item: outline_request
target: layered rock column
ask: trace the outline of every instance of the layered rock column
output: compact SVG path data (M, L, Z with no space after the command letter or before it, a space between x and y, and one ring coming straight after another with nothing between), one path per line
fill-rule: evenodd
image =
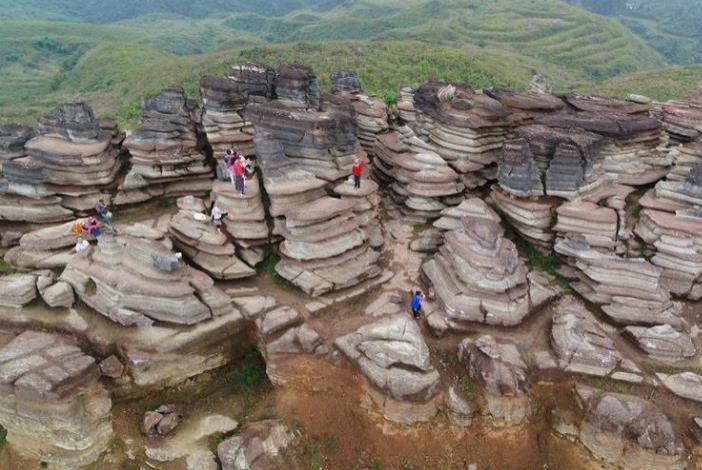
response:
M198 105L187 98L182 88L178 86L173 86L163 90L160 95L144 102L142 109L142 125L128 136L124 143L130 154L130 168L115 198L115 204L126 204L140 202L157 197L207 193L211 190L213 171L207 163L205 154L198 140L198 130L200 115Z
M422 265L422 271L435 291L441 307L439 314L442 319L431 319L430 324L442 323L447 328L460 331L469 329L471 323L484 323L492 325L510 326L519 325L534 307L546 301L553 294L542 277L533 273L528 276L528 269L520 258L515 245L504 237L504 231L499 223L489 218L473 218L467 217L462 219L463 229L447 232L444 236L445 242L435 257Z
M18 125L0 125L0 177L2 174L2 163L22 157L26 156L25 147L25 143L35 136L34 130L31 127Z
M98 380L100 374L95 360L82 352L71 340L62 336L32 331L25 331L0 350L0 422L8 431L7 440L14 450L23 456L63 468L81 467L95 462L107 448L113 436L110 413L112 405L108 392Z
M38 135L25 143L25 156L11 159L3 164L2 171L5 179L0 181L0 220L46 223L68 220L75 214L91 209L100 198L108 199L124 163L119 147L123 136L112 121L97 121L91 108L82 103L60 105L38 121Z

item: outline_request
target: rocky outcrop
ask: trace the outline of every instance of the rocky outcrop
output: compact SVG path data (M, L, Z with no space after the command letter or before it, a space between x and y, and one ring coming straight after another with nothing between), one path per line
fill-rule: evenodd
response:
M360 188L354 188L353 181L348 179L334 187L334 195L339 197L342 201L347 200L353 202L353 212L361 221L360 226L367 235L371 246L378 250L384 243L380 220L379 207L381 202L378 185L375 181L368 179L363 179Z
M416 323L404 314L395 314L359 328L354 332L338 338L334 344L352 361L357 364L362 373L379 393L370 393L383 410L387 419L408 424L429 419L437 412L435 400L439 391L439 374L431 363L429 350Z
M233 66L230 75L226 77L203 76L200 81L200 90L203 105L202 116L202 125L209 144L212 148L215 158L222 160L227 150L235 150L248 157L255 155L255 151L253 137L254 129L251 123L246 119L245 110L250 98L254 96L268 97L272 95L275 72L267 67L255 64Z
M559 369L570 372L598 376L616 376L616 369L625 366L629 363L617 348L614 341L599 321L588 311L583 303L571 296L567 296L557 304L551 327L551 344L558 360Z
M698 89L696 92L691 95L687 101L676 101L664 103L660 106L660 112L664 126L673 143L686 143L698 140L702 135L700 128L702 124L702 91Z
M665 360L682 360L693 357L696 354L697 350L690 335L683 331L676 330L667 324L650 327L630 326L625 328L625 333L643 350L652 357Z
M211 199L226 216L223 221L224 230L231 237L240 257L251 266L259 264L265 257L267 246L278 241L280 237L273 237L270 232L264 207L262 193L258 178L254 177L246 180L246 187L245 194L241 195L229 181L214 181L211 195Z
M458 206L445 209L441 212L441 217L433 223L434 228L444 231L463 230L463 225L462 220L467 217L472 218L487 219L499 224L501 220L498 214L491 208L480 198L468 198L461 202Z
M236 254L236 249L223 232L215 227L207 213L203 200L189 196L178 199L179 212L171 219L168 230L175 247L182 251L193 263L215 279L225 280L238 279L254 276L257 272L238 258Z
M671 301L670 292L661 284L661 270L643 258L626 258L599 252L591 248L583 236L571 235L557 241L554 248L556 252L566 257L572 265L572 269L563 270L564 274L574 280L571 284L572 288L590 302L601 306L607 316L617 323L627 325L641 325L650 326L665 323L678 328L682 323L679 306Z
M21 307L33 301L37 297L36 278L33 274L26 274L16 273L0 277L0 306L11 307Z
M470 378L481 386L485 392L484 396L486 403L483 413L493 419L496 424L505 424L509 425L518 424L524 420L530 412L530 408L528 395L529 383L527 377L527 367L515 345L496 341L492 336L487 335L481 337L474 341L466 339L461 342L458 353L458 358L466 367Z
M282 236L284 239L279 248L281 260L276 266L276 272L310 295L315 296L355 286L369 279L379 276L382 272L377 263L380 254L370 248L368 235L361 227L363 221L354 211L353 201L324 197L286 213L285 222L276 227L275 233Z
M177 85L165 89L157 96L144 102L142 106L142 122L139 128L132 132L124 142L124 146L130 153L130 168L114 200L115 204L126 204L140 202L157 197L207 193L211 190L212 169L206 164L204 151L198 141L198 127L200 123L200 111L197 104L187 98L183 89Z
M551 251L554 235L551 228L553 221L553 212L560 202L554 198L547 197L535 199L528 199L512 196L501 189L499 185L493 185L489 196L496 209L504 216L506 221L526 240L536 247L544 251Z
M106 236L101 237L95 250L87 255L73 257L60 278L71 284L81 301L113 321L123 325L151 325L154 321L182 325L191 325L232 312L233 308L229 297L216 287L210 277L188 266L166 245L156 240L140 239L124 234L116 237Z
M266 421L254 422L244 425L238 435L226 439L217 446L217 454L223 470L283 470L295 467L295 463L291 456L286 455L285 450L297 440L299 436L279 420L268 420Z
M416 115L414 101L414 94L416 90L409 86L401 86L398 91L397 98L397 108L400 119L407 123L413 123L416 119Z
M693 372L681 372L683 373L668 375L670 374L658 373L656 375L665 388L669 390L674 394L683 398L698 402L702 402L702 376L699 375Z
M91 108L82 103L60 105L38 121L38 135L27 141L24 146L26 156L11 159L1 165L4 179L0 180L0 220L45 223L67 220L77 213L92 209L99 198L108 199L110 191L119 175L124 163L119 146L124 137L113 121L97 121Z
M25 331L0 350L0 424L7 429L7 440L15 452L23 456L63 468L72 468L88 465L96 461L107 448L113 436L110 418L111 400L106 390L98 380L99 372L94 359L85 354L66 337L32 331Z
M584 418L567 426L559 426L555 431L578 440L596 457L612 465L641 470L652 468L679 469L686 468L686 453L679 431L671 420L653 404L635 396L611 393L601 393L594 389L577 384L576 389L580 407L584 413Z
M485 218L462 218L462 230L448 232L444 235L445 243L436 256L422 265L422 271L434 289L447 325L454 330L465 330L473 322L493 325L512 326L519 324L534 307L544 302L554 294L547 286L545 280L535 273L529 274L526 266L520 258L514 243L504 237L504 231L498 222Z
M0 176L2 176L2 163L26 156L25 144L35 136L34 130L30 127L26 126L8 124L10 125L0 125Z
M639 201L644 208L640 213L639 221L634 232L651 248L656 250L651 262L662 270L662 283L676 295L694 300L702 299L702 209L702 164L692 169L684 181L661 181Z

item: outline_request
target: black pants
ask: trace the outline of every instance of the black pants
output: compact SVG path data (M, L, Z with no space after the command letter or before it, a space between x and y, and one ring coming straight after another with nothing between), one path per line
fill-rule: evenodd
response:
M419 317L421 310L421 306L420 306L416 308L418 309L414 309L413 307L412 311L414 318L419 318Z
M359 176L354 175L354 188L360 188L361 184L361 178L360 174Z

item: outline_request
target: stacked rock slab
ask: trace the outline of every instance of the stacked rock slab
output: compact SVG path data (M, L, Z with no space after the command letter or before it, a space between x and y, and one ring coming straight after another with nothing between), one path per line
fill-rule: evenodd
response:
M381 274L381 270L377 263L380 254L371 249L367 233L361 228L362 218L354 214L354 201L323 197L287 213L283 224L279 224L275 229L276 233L284 238L279 249L281 260L276 266L276 271L281 275L310 295L317 296L333 291L349 288Z
M331 74L332 93L346 97L350 100L355 111L355 118L357 129L357 135L360 143L368 155L372 157L376 136L389 130L387 105L379 98L363 94L360 82L356 72L348 70L337 70Z
M200 90L203 102L202 125L208 142L212 148L215 158L222 158L228 149L235 150L248 157L255 156L255 150L253 138L254 129L251 123L246 119L245 112L246 106L251 96L271 97L275 72L267 67L254 64L233 66L229 77L215 77L207 75L202 77L200 83Z
M467 339L463 340L459 346L458 359L466 366L470 378L481 386L485 391L485 406L482 413L493 419L496 425L512 425L521 423L529 414L529 398L527 393L530 385L527 378L527 367L515 345L507 342L498 342L492 336L486 335L474 341Z
M451 329L460 331L470 328L470 323L484 323L492 325L511 326L520 324L533 308L547 300L552 295L542 278L534 273L528 275L528 269L520 258L514 243L504 237L504 231L497 221L486 218L473 218L467 217L462 219L463 229L447 232L444 236L445 243L434 258L422 265L422 271L433 287L441 306L441 313L447 326Z
M123 138L113 121L97 121L91 108L82 103L60 105L38 121L38 135L25 143L25 156L12 159L3 163L2 171L4 179L0 180L0 220L46 223L67 220L77 213L92 209L99 198L107 198L123 166L123 160L119 146Z
M416 119L416 112L414 102L414 94L416 90L409 86L400 86L397 96L397 108L400 119L406 123L414 123Z
M604 173L618 183L632 185L643 185L652 183L665 176L670 169L672 162L669 157L667 148L668 139L661 122L650 114L650 105L636 103L609 98L587 97L569 95L564 98L570 107L567 111L545 115L535 120L536 124L541 124L556 128L568 129L575 128L598 134L606 138L600 153Z
M199 105L187 99L182 87L173 86L163 90L157 97L144 101L142 108L142 125L128 136L124 143L130 154L130 168L115 199L115 204L127 204L140 202L157 197L207 193L211 190L212 169L208 166L204 152L198 141L198 129L200 118Z
M103 236L99 239L97 248L86 256L73 256L60 278L72 285L77 295L84 303L113 321L126 326L135 325L151 325L153 321L181 325L192 325L231 312L233 307L228 296L214 286L212 278L184 264L168 245L158 241L136 238L125 234L115 237Z
M438 229L444 231L461 230L463 227L462 219L466 217L484 219L489 219L499 224L501 220L498 214L491 208L480 198L470 198L465 200L458 206L445 209L441 214L441 218L434 222L433 226Z
M384 241L379 216L380 195L378 194L379 186L375 181L368 179L363 179L360 188L354 188L352 180L347 180L337 185L334 189L334 194L343 200L347 200L353 202L353 211L361 220L361 227L369 238L370 243L372 247L378 249L383 245Z
M591 248L584 237L580 235L570 235L557 241L554 248L557 253L566 257L573 269L564 269L563 274L575 281L571 283L572 288L589 301L600 306L606 315L618 324L651 326L659 324L669 324L677 329L682 325L679 305L671 301L670 293L661 283L661 269L642 258L626 258L597 251Z
M108 392L98 380L99 374L95 360L82 352L71 340L62 336L32 331L25 331L0 350L0 423L7 431L7 441L19 455L62 468L76 468L94 463L107 448L113 436L110 414L112 404Z
M211 194L211 199L223 213L227 214L224 220L224 229L232 238L241 258L253 267L262 261L265 256L267 245L278 240L271 237L266 217L259 180L254 177L247 180L245 194L241 195L229 181L214 181Z
M561 99L547 92L541 91L522 91L500 90L487 90L486 94L498 101L513 111L513 118L515 122L523 125L529 123L535 118L544 114L549 113L557 112L564 109L566 105Z
M650 247L656 250L651 262L662 269L662 283L676 295L698 301L702 296L702 163L692 168L684 181L662 181L640 199L640 203L644 208L640 213L639 221L634 232Z
M439 374L431 363L429 350L416 323L404 314L396 314L381 319L374 323L363 326L354 332L338 338L334 344L352 361L357 364L363 374L373 386L369 390L372 397L381 408L386 418L392 421L408 424L428 420L437 413L436 400L440 388Z
M25 147L25 143L35 136L34 130L31 127L19 125L0 125L0 177L2 174L2 163L22 157L26 156Z
M171 219L168 230L176 248L182 251L193 263L215 279L224 280L239 279L254 276L257 272L238 258L236 254L236 249L223 232L215 227L206 213L206 209L202 200L189 196L178 199L179 212Z
M356 137L355 113L350 102L342 97L329 94L320 97L316 79L311 69L303 66L285 66L278 70L275 90L278 98L274 100L252 99L247 108L247 115L255 127L256 137L256 151L259 159L264 160L281 151L291 162L325 180L333 181L348 175L355 158L361 156L361 150ZM269 148L258 144L263 140L267 140ZM275 148L276 143L281 149Z
M702 136L702 89L698 89L694 94L689 97L687 101L673 101L660 105L660 113L664 126L670 137L672 143L683 144L699 140Z
M417 110L416 129L417 136L430 144L431 148L443 158L455 170L463 176L465 185L468 190L473 190L483 185L493 177L493 168L508 132L514 122L511 109L485 94L474 91L468 85L431 82L419 87L414 96L414 102Z
M7 263L19 269L52 269L64 267L75 253L73 248L79 239L72 231L73 221L62 224L43 228L24 234L20 239L19 245L8 250L4 257Z

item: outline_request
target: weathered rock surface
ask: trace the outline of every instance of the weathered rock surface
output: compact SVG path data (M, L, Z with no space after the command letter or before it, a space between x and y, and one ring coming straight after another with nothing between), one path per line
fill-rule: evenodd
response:
M702 124L702 94L699 89L685 101L674 101L662 104L660 108L663 123L673 143L686 143L698 140L702 135L700 128Z
M106 236L101 237L96 250L85 256L76 256L71 259L61 278L70 284L83 302L111 320L124 325L150 325L155 321L175 324L192 325L231 312L233 308L229 297L216 287L210 277L186 265L166 245L154 240L140 239L124 234L116 237Z
M583 303L571 296L567 296L559 302L552 320L551 343L558 359L559 367L565 371L598 376L608 376L620 365L624 358L617 348L613 340L591 313L586 308Z
M678 360L683 360L694 356L697 350L689 334L685 332L676 330L667 324L650 327L630 326L625 328L625 333L629 335L638 346L647 353L652 356L659 359Z
M0 306L13 307L21 307L33 301L38 295L36 287L36 277L31 274L14 273L0 277Z
M497 342L492 336L486 335L474 341L466 339L460 344L458 355L460 361L466 365L470 378L479 384L485 391L486 406L483 413L494 419L497 423L510 425L519 423L527 417L530 411L529 399L527 393L529 386L527 375L527 367L515 345L508 343Z
M183 89L178 86L172 86L163 90L158 96L143 103L141 126L130 134L124 142L124 146L130 153L130 168L113 202L119 204L140 202L157 197L207 193L211 188L212 171L205 161L205 155L198 142L197 129L200 123L200 111L198 105L187 98Z
M26 457L64 468L73 468L90 464L96 461L109 444L113 436L110 418L111 400L106 390L98 380L99 373L94 359L84 354L67 337L31 331L25 331L0 350L0 422L8 431L7 440L15 452Z
M405 123L411 123L415 121L416 117L414 102L414 97L415 89L408 86L401 86L398 91L397 98L397 107L399 116Z
M223 232L215 227L207 213L203 201L190 195L178 200L179 212L171 219L168 230L176 248L182 251L193 263L215 279L225 280L238 279L254 276L257 272L237 257L235 246L231 243Z
M467 427L472 424L473 417L476 413L475 406L459 395L455 387L451 386L449 389L446 399L446 403L448 410L449 419L454 426Z
M657 377L666 388L676 395L693 401L702 402L702 377L696 373L692 372L681 372L683 373L668 375L670 374L658 373L656 375Z
M501 189L499 185L493 185L491 190L490 197L495 207L505 218L508 223L526 240L541 250L551 250L554 237L552 229L552 212L559 205L559 201L549 197L529 199L512 196Z
M566 433L577 439L591 452L597 457L612 465L635 469L661 468L670 469L686 469L686 453L678 430L670 419L654 405L636 396L610 393L599 393L592 388L576 385L577 392L585 417Z
M295 462L284 451L299 438L296 433L289 430L282 422L275 420L247 423L238 435L229 438L219 444L217 448L217 454L223 470L283 470L296 468Z
M445 243L435 257L422 265L422 271L434 288L447 322L452 329L463 330L472 322L494 325L511 326L519 324L534 307L544 302L553 295L542 278L533 273L527 277L528 269L520 258L514 243L504 237L504 231L498 222L485 218L466 218L462 219L463 226L462 230L447 232L444 237Z
M670 292L661 284L661 270L643 258L625 258L612 254L604 254L592 249L582 235L570 235L558 240L555 245L555 251L569 259L574 268L563 273L575 280L571 284L574 290L590 302L600 305L607 316L617 323L627 325L640 325L651 326L665 323L677 328L682 324L679 305L671 301Z
M100 198L109 199L109 191L120 173L124 163L119 147L124 137L113 121L97 121L91 108L82 103L60 104L38 122L38 134L24 143L25 156L9 159L2 164L3 178L0 182L0 220L42 223L56 222L70 219L74 213L90 210ZM27 136L26 130L19 130L22 139ZM11 144L14 154L17 144Z
M393 421L409 423L428 419L436 413L434 400L439 392L439 374L431 363L429 350L416 323L404 314L396 314L361 327L353 333L337 338L334 344L352 361L357 364L363 374L368 380L387 400L379 403L387 418Z

